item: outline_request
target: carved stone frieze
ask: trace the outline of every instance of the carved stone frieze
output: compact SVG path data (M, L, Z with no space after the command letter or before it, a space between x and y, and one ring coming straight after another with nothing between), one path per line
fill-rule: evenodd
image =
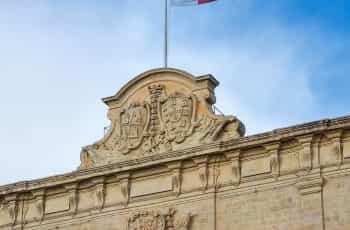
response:
M170 209L164 213L156 211L145 211L137 213L133 215L128 219L127 226L126 230L190 230L190 227L192 216L191 214L188 214L183 217L178 216L175 209Z
M215 102L214 90L218 83L212 76L208 76L197 78L187 73L172 69L160 69L148 72L137 77L128 84L115 96L103 100L109 107L108 117L111 121L111 127L103 139L90 146L84 147L81 153L81 169L104 165L130 159L140 158L147 156L175 151L213 142L238 138L244 135L244 126L235 116L216 115L212 110L212 106Z

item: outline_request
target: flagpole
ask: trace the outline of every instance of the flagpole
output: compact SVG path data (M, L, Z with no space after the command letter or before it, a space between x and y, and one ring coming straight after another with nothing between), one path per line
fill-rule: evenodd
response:
M164 68L167 68L168 66L168 0L165 0L165 17L164 34Z

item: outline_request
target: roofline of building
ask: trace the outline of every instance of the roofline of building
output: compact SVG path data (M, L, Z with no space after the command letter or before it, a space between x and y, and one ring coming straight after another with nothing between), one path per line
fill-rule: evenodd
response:
M13 193L21 193L43 188L47 188L69 183L74 183L95 177L129 171L133 171L144 168L148 168L157 165L180 160L190 159L197 156L215 154L240 149L247 149L262 146L270 143L279 142L292 139L296 137L311 134L318 134L326 131L350 128L350 116L344 116L333 119L325 119L284 128L275 129L271 131L222 142L217 142L190 148L179 151L174 151L166 153L144 157L139 159L129 160L117 163L85 170L79 170L72 172L40 179L19 182L6 185L0 186L0 196Z

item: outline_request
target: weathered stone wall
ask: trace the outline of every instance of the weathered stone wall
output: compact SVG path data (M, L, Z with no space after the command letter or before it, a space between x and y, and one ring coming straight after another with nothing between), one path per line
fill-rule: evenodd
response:
M350 187L349 183L350 177L349 175L345 176L334 175L327 178L327 182L324 187L324 191L323 195L325 216L325 228L330 229L343 230L350 229L350 218L349 220L350 212L350 200L349 195Z
M252 229L256 230L269 229L291 229L303 229L301 221L302 214L302 209L300 206L300 199L295 187L291 186L286 187L282 187L277 188L271 187L264 191L252 191L241 194L226 194L219 198L217 210L218 210L217 221L218 225L217 229L223 230L244 229Z
M350 228L350 208L349 204L350 178L350 118L342 118L293 127L255 136L242 138L238 141L206 146L200 149L191 149L172 154L165 158L153 156L152 160L137 161L78 171L74 173L39 180L0 187L0 229L68 229L77 230L104 229L108 230L133 229L131 225L149 219L157 220L159 224L156 229L230 230L241 229L271 229L286 230L307 229L346 230ZM161 224L163 216L173 227Z

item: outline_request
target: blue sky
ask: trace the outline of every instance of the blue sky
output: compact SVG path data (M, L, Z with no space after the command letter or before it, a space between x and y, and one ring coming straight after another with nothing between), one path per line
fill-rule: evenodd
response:
M103 127L109 124L106 118L106 107L99 99L115 94L120 87L140 72L162 66L163 0L77 0L73 1L63 0L5 0L0 2L0 102L1 106L0 121L1 164L0 171L0 184L43 177L75 170L79 163L80 148L101 138L103 134ZM222 83L217 90L218 106L227 114L237 115L246 125L249 135L299 123L350 114L348 88L350 81L348 76L350 67L350 2L343 0L332 1L318 0L222 0L216 3L196 7L172 8L170 12L170 66L183 69L197 75L211 73Z

